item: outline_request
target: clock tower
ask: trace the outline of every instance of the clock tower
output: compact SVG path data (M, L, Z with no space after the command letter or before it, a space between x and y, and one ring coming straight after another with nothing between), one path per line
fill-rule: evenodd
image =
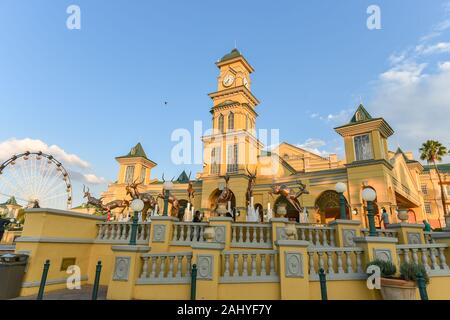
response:
M262 148L261 144L256 137L256 119L258 115L255 110L259 102L251 90L251 75L254 69L237 49L233 49L230 53L221 58L216 64L219 69L217 91L209 94L213 102L213 106L210 111L212 115L212 134L203 138L206 165L203 174L207 176L214 175L236 174L245 173L247 167L252 171L256 166L257 158Z

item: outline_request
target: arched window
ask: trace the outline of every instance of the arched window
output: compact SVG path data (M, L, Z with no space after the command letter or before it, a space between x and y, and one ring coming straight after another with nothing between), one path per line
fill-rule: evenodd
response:
M218 120L218 128L221 133L225 132L224 131L224 116L221 114L220 113Z
M228 116L228 128L229 130L233 130L234 128L234 113L232 112L230 112Z

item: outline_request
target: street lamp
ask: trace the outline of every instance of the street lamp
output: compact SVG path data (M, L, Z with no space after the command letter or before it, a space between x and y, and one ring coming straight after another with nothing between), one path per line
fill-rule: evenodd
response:
M362 197L367 203L368 216L369 228L369 236L377 236L377 232L376 232L374 215L373 208L373 202L376 198L377 194L376 194L375 190L374 190L370 188L365 188L362 193Z
M335 189L338 194L339 194L340 214L340 219L344 219L343 220L347 219L346 211L345 206L346 205L345 200L344 194L347 190L347 187L345 183L339 182L335 185Z
M136 245L137 232L138 224L138 214L143 210L144 206L144 202L140 199L134 199L131 203L131 208L134 212L131 230L131 235L129 245Z
M165 181L163 184L163 188L165 192L164 197L164 207L163 216L168 216L168 207L170 192L171 191L173 187L173 183L170 181Z

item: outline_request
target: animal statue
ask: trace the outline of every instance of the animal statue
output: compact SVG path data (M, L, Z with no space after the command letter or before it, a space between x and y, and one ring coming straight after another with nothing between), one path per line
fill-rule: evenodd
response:
M256 184L257 169L255 169L255 173L252 174L248 169L249 168L246 168L248 176L248 185L246 193L246 196L247 206L250 205L252 196L253 196L253 191Z
M227 175L221 177L224 178L225 182L225 187L222 191L218 198L216 200L216 204L215 202L216 207L215 208L217 209L219 204L228 204L229 200L230 202L232 198L232 193L230 189L229 188L229 183L230 177Z
M299 186L299 191L297 192L294 191L293 188L289 188L285 185L281 185L279 184L271 186L272 190L268 193L273 197L273 195L279 195L284 196L287 200L295 209L299 214L303 211L303 208L300 203L298 199L301 195L305 194L309 194L309 191L306 190L306 185L301 182L302 181L297 181L297 182Z
M83 198L87 198L88 201L87 202L88 205L91 205L103 211L104 209L102 202L102 200L103 198L98 199L92 196L88 187L86 191L86 187L87 186L83 185L83 191L84 195Z
M118 208L122 208L121 213L122 214L124 213L125 209L129 208L130 205L130 201L126 200L115 200L103 205L103 207L107 212L111 212L113 210Z
M149 193L140 193L137 187L143 183L141 182L134 181L126 186L126 192L133 200L135 199L139 199L143 201L144 203L144 207L142 211L143 218L145 221L148 210L153 210L156 206L158 203L156 198L154 197Z
M178 200L169 190L168 202L172 207L171 212L171 216L173 216L177 217L180 211L180 205ZM163 194L159 194L158 197L158 198L165 199L166 191L164 187L163 186L162 193ZM164 173L162 177L163 183L166 182L164 178ZM174 178L173 177L171 181L173 182Z
M191 180L191 173L193 172L190 172L189 176L188 189L187 187L188 197L191 203L191 199L194 199L195 195L195 191L193 187L193 182Z

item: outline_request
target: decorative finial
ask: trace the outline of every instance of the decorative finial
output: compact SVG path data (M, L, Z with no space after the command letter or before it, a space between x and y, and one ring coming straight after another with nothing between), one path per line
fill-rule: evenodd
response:
M234 50L235 49L237 49L237 41L235 40Z

